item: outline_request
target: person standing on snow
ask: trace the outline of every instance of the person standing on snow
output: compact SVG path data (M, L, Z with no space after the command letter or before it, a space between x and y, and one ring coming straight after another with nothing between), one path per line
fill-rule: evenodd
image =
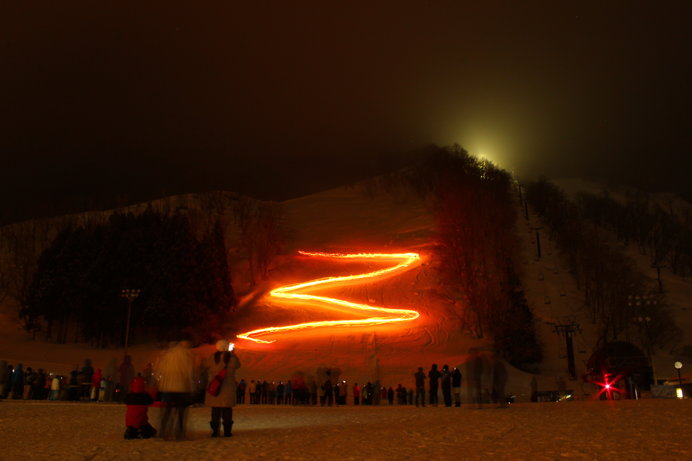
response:
M335 406L339 406L340 398L340 393L339 384L338 382L332 387L333 389L334 402Z
M455 367L452 373L452 393L454 397L454 403L455 407L460 407L461 403L461 393L462 375L458 367Z
M284 388L284 404L289 405L293 403L293 395L292 380L288 380Z
M39 368L31 385L29 396L29 400L41 400L45 399L44 394L45 385L46 381L46 375L43 369Z
M6 399L11 390L11 384L13 373L13 366L5 361L0 361L0 399Z
M92 360L88 358L84 360L84 365L81 370L81 372L83 379L80 385L80 400L88 401L91 400L90 398L92 383L92 379L94 371L91 361Z
M246 383L244 379L241 379L237 387L237 397L236 395L237 404L245 404Z
M440 378L440 372L438 371L437 364L433 364L428 374L429 382L429 401L431 405L436 407L438 403L438 389L439 385L438 382Z
M58 400L60 392L61 386L60 378L57 375L52 378L51 383L49 398L49 400L53 401Z
M426 377L422 367L419 367L417 372L414 374L416 391L415 401L415 405L425 407L425 379Z
M90 401L99 401L100 386L101 388L101 381L103 377L101 369L97 368L92 375L91 379L91 383L90 396L89 394Z
M24 383L22 390L22 400L28 400L30 396L30 392L34 381L36 376L32 368L31 367L27 367L25 372Z
M322 407L326 404L331 407L333 404L333 388L331 380L327 374L328 377L322 387L323 393L323 399L321 403Z
M233 423L232 414L232 407L236 405L237 401L237 384L235 378L235 371L241 366L238 358L229 346L229 342L225 340L219 340L216 344L216 351L209 357L207 366L209 382L220 373L225 373L219 394L215 396L206 391L205 396L205 406L211 407L211 419L210 424L212 431L212 437L219 437L219 432L221 420L223 420L224 437L228 437L232 436L232 427Z
M5 395L4 391L6 383L11 375L8 370L8 363L4 360L0 360L0 399L3 399Z
M161 357L156 366L156 372L158 380L158 388L161 393L160 429L160 438L183 440L186 435L187 409L192 402L192 394L194 390L193 372L194 368L194 357L189 342L183 341L179 343L171 343L170 347Z
M366 405L371 405L373 404L373 400L374 388L371 382L367 382L363 390L363 404Z
M451 407L451 384L452 378L447 363L443 367L441 377L441 384L443 396L444 403L446 407Z
M10 391L12 399L21 399L23 395L23 391L25 376L22 363L19 363L14 370L11 379L11 391Z

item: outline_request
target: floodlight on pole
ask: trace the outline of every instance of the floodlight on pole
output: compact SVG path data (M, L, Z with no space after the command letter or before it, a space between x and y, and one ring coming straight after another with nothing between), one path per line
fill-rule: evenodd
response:
M129 335L130 328L131 310L132 302L137 299L141 291L140 289L121 289L121 297L128 301L128 309L127 316L125 337L124 350L124 355L127 356L128 355Z

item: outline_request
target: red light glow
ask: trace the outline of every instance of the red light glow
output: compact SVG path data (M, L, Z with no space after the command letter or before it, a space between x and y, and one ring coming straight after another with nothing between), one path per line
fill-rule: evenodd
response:
M621 394L625 392L624 390L619 388L615 385L621 378L620 374L611 379L611 376L606 373L603 373L603 382L593 381L596 384L602 388L596 396L598 398L605 396L609 401L614 399L613 395L616 393Z
M305 292L317 288L325 288L346 284L359 283L364 280L370 281L376 278L390 275L408 270L420 264L421 260L419 253L366 253L348 254L309 252L300 251L301 255L311 257L342 260L356 260L383 262L391 261L396 264L380 270L354 275L327 277L291 285L283 286L271 291L269 297L281 299L286 302L305 301L312 301L327 307L337 307L358 312L378 313L381 315L360 319L317 321L291 325L267 327L238 334L238 338L244 339L261 343L271 343L275 340L260 340L257 336L324 327L360 327L411 321L417 319L420 315L416 310L379 307L366 304L355 303L340 299L313 295Z

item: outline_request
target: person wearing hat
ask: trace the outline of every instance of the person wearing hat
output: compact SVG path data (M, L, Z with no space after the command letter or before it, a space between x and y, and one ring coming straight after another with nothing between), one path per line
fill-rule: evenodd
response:
M217 380L222 377L220 387L215 391L216 395L212 395L209 391L205 394L205 406L211 407L211 419L210 424L212 431L212 437L219 437L221 420L223 420L223 425L224 437L228 437L232 436L232 427L233 423L232 414L232 407L236 405L237 397L237 384L235 378L235 370L240 367L240 362L233 350L233 344L229 344L227 340L219 340L216 344L216 351L209 357L207 367L209 375L209 382L215 379Z

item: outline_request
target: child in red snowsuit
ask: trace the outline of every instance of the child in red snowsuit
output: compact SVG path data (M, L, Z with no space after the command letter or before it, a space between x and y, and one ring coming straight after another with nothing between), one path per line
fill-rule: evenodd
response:
M153 403L152 397L146 392L144 379L139 375L129 384L130 392L125 396L124 401L127 407L125 416L126 422L126 430L124 436L125 439L148 438L155 436L157 431L148 423L148 406Z

